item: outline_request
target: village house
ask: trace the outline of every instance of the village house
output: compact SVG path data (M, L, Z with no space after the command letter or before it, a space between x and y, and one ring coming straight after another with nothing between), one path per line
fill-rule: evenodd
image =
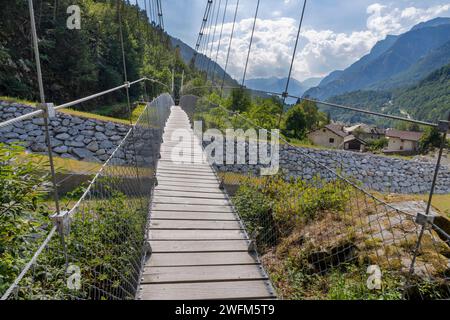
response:
M336 124L329 124L322 128L311 132L308 135L308 137L314 144L330 148L334 148L336 149L343 148L344 143L344 139L348 134L343 131L343 126Z
M378 128L374 126L372 126L365 124L359 124L349 127L344 127L343 131L348 134L352 135L361 140L366 142L372 140L377 140L385 137L385 129Z
M388 140L388 145L384 152L387 153L393 153L412 154L416 153L419 149L419 142L423 134L422 132L404 131L393 129L387 129L386 132L386 136Z

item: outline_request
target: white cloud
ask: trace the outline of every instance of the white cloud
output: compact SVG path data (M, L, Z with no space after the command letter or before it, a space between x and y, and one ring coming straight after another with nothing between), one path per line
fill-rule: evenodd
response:
M450 3L426 8L407 7L403 9L395 8L377 3L367 6L367 18L366 29L347 33L338 33L331 30L317 30L310 28L303 28L294 68L294 78L301 79L314 76L323 76L336 69L345 68L365 54L367 54L376 42L384 38L389 34L399 34L408 30L414 25L420 22L426 21L450 11ZM298 20L282 17L271 19L258 19L255 32L255 36L250 59L247 78L266 77L274 76L283 77L287 75L297 31ZM241 79L247 54L253 20L249 18L237 22L228 67L228 72L237 79ZM232 24L228 23L224 27L224 35L218 61L223 67L225 64Z

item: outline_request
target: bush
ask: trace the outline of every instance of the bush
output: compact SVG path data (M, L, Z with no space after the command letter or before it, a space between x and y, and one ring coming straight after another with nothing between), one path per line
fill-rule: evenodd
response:
M386 138L379 138L381 139L370 140L368 141L367 146L366 146L368 150L373 152L376 151L380 151L384 149L388 146L388 139Z
M273 232L273 223L274 225L270 200L254 186L247 184L240 187L234 197L233 201L240 216L244 222L247 231L252 238L256 239L258 244L269 245L276 235Z
M48 213L42 202L48 191L49 187L47 176L44 172L42 163L33 159L24 159L23 155L24 149L19 146L8 146L0 143L0 295L6 290L19 273L21 268L30 258L36 247L36 239L46 233L43 224L47 221Z
M286 181L280 176L264 178L259 184L249 179L238 189L233 201L250 234L255 233L255 238L260 244L269 245L275 245L281 235L288 235L297 225L301 220L306 221L315 217L326 210L343 210L350 197L350 188L342 182L334 181L330 182L317 178L310 182L299 180Z

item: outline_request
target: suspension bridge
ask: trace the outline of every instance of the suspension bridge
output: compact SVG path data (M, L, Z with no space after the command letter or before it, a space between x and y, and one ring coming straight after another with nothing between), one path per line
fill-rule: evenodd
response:
M11 126L23 120L38 117L44 118L51 172L53 179L56 214L52 218L54 225L36 251L4 294L1 299L43 299L138 299L145 300L186 299L276 299L278 295L259 253L260 248L253 234L249 234L215 166L210 164L201 140L192 129L194 110L197 103L182 103L190 92L181 92L179 99L175 99L175 88L162 84L168 92L151 99L146 96L146 106L139 118L91 181L83 194L68 211L60 210L49 123L57 115L56 111L121 90L126 90L129 111L131 110L129 92L130 87L159 81L147 76L132 82L128 81L123 36L120 36L124 70L124 84L97 94L57 106L46 103L39 60L39 51L32 4L30 0L31 23L41 100L40 109L32 113L0 123L0 128ZM378 224L383 219L388 220L386 230L379 230L383 244L387 235L392 242L413 238L415 246L410 254L408 284L416 269L422 239L437 232L445 238L449 235L430 219L431 201L440 165L438 160L427 209L415 219L376 197L336 171L316 161L295 146L290 145L302 157L304 163L313 162L334 181L331 187L341 193L344 185L355 193L350 207L346 211L355 227L365 221L361 233L372 230L366 211L375 212ZM194 58L205 72L206 78L220 84L211 86L223 93L239 4L239 0L235 4L232 32L228 46L228 52L221 81L214 81L216 70L210 70L210 61L206 62L206 56L214 56L215 34L220 32L214 64L216 66L229 0L207 0ZM320 268L318 275L350 254L350 248L343 246L330 259L320 252L309 261L312 267ZM350 111L441 128L445 123L435 124L299 97L294 97ZM161 0L148 2L150 20L164 29ZM238 88L244 88L260 4L258 0L256 8L242 82ZM291 76L307 0L300 9L301 15L288 78ZM66 286L67 270L78 270L75 288ZM250 125L256 126L243 116L210 102L202 102L211 107L223 108L229 117L240 117ZM289 79L284 93L264 92L285 99L289 97ZM274 243L280 235L279 231L272 231L265 243ZM393 229L403 227L407 220L409 232L400 235ZM119 154L129 155L126 165L119 161ZM55 276L46 278L44 270L55 270ZM266 222L272 230L278 228L273 221ZM223 12L222 25L217 27L221 12ZM302 236L302 242L307 241L307 234Z

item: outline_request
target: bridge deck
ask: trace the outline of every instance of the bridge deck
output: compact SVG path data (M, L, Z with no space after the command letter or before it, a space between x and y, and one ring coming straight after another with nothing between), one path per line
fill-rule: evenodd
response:
M152 254L145 267L141 284L140 299L149 300L182 299L261 299L274 298L270 284L260 265L252 254L248 252L249 241L226 196L219 187L219 183L211 167L203 160L204 154L199 141L193 134L187 115L178 107L172 107L171 114L165 128L161 157L157 170L158 184L155 191L151 209L151 219L149 235ZM185 151L184 155L194 155L185 163L173 160L172 153L177 153L175 147ZM182 143L172 134L179 129L185 130Z

